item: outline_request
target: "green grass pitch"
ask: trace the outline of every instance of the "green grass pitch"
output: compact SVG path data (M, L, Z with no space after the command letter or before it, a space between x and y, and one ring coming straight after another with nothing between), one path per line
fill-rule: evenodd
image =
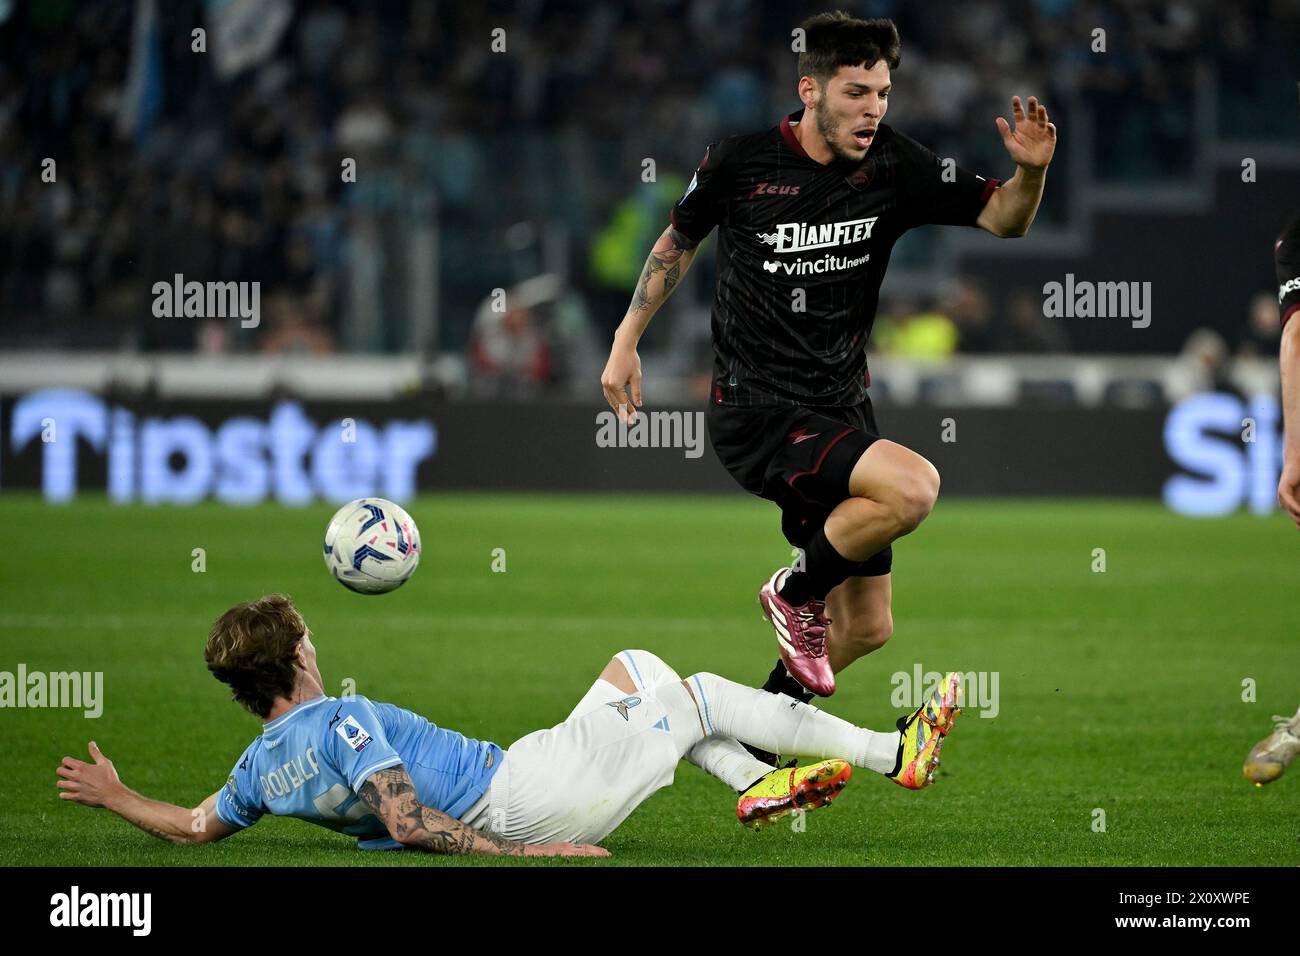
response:
M352 840L295 820L270 819L220 844L172 848L108 815L56 799L54 767L95 738L128 784L150 796L192 806L223 784L232 762L260 728L206 672L200 653L209 623L230 604L276 590L292 594L314 631L324 678L335 695L350 678L358 693L412 708L440 724L503 744L561 720L614 652L627 646L653 649L684 675L701 669L758 684L775 659L774 641L755 604L757 586L790 555L771 505L744 497L436 495L408 503L423 534L423 564L408 586L382 598L353 595L328 578L319 543L332 508L119 507L91 498L60 507L9 492L0 498L0 519L11 535L0 557L0 669L104 671L104 713L93 721L69 710L0 710L6 744L0 803L0 865L474 865L498 861L356 851ZM998 672L1000 713L992 720L966 713L946 745L938 786L915 794L861 770L833 808L808 814L805 830L746 831L734 819L734 794L690 765L604 842L614 856L578 865L945 865L1300 865L1300 770L1261 790L1245 783L1239 769L1248 747L1300 703L1300 654L1296 654L1296 531L1279 517L1196 521L1173 516L1154 503L944 500L919 532L895 546L895 638L846 672L825 709L866 726L886 729L901 712L890 704L891 674L923 668ZM206 549L206 572L190 570L194 548ZM1246 678L1257 681L1258 702L1242 701ZM491 570L497 548L505 550L506 572ZM1092 571L1097 548L1105 549L1105 573ZM1097 808L1105 811L1105 832L1094 832Z

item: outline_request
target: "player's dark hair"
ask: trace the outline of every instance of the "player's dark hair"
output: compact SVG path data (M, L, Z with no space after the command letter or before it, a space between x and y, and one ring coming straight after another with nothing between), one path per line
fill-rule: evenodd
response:
M857 19L842 11L814 15L799 25L804 32L804 50L798 57L799 76L812 76L823 88L841 66L860 66L870 69L882 59L891 70L898 68L901 57L901 42L895 23L889 19Z
M306 631L305 621L286 595L272 594L255 601L239 604L226 611L212 626L205 648L204 657L210 672L233 690L233 699L256 716L267 717L277 697L288 698L292 692L295 680L296 650Z

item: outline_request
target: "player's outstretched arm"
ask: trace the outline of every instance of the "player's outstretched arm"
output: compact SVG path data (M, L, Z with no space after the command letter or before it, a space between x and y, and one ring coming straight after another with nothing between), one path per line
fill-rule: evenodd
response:
M530 845L508 840L489 832L478 831L439 811L420 804L407 769L401 764L368 776L358 795L375 816L384 823L393 838L404 845L430 852L444 854L475 853L518 856L609 856L608 851L593 845L558 843Z
M628 310L615 335L609 358L601 378L604 395L621 420L629 420L636 406L641 406L641 371L637 345L654 314L680 282L692 263L699 244L670 225L659 237L646 261ZM627 393L629 386L631 391L630 402Z
M1290 518L1300 527L1300 315L1296 315L1284 325L1280 348L1280 366L1284 428L1284 447L1283 466L1278 491L1279 503Z
M216 841L234 833L238 830L223 823L214 811L219 791L192 809L147 798L125 786L121 781L112 762L102 754L94 741L87 745L93 764L65 756L58 769L60 798L92 807L108 809L143 831L170 842L181 844L195 844Z
M979 227L999 237L1018 237L1027 234L1041 201L1047 168L1053 156L1056 143L1056 128L1048 119L1047 110L1033 96L1029 97L1026 111L1017 95L1012 101L1014 128L1000 115L995 121L1008 153L1018 166L1013 177L993 192L976 222Z

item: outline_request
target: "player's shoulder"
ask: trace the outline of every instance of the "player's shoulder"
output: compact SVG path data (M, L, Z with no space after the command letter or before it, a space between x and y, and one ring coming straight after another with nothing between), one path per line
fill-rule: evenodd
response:
M754 132L731 134L720 138L707 147L704 163L715 169L725 167L733 166L746 160L762 156L776 145L780 138L778 127Z
M260 734L250 742L236 760L230 774L231 778L241 778L255 774L254 765L256 758L262 751L264 744L264 737Z
M386 724L390 722L394 706L362 695L350 695L340 698L332 698L325 712L327 718L325 728L332 743L340 742L356 750L378 732L384 732Z
M216 813L228 825L243 827L255 823L263 810L262 789L259 785L260 773L257 763L258 759L264 752L265 739L260 734L245 749L236 761L218 795Z
M342 708L343 714L356 710L377 711L384 708L392 707L393 705L359 694L351 694L338 698L331 698L337 709Z
M782 142L779 126L771 126L766 129L730 135L719 141L728 143L728 150L735 155L744 155L765 151Z
M1276 260L1280 263L1293 264L1300 260L1300 210L1297 210L1283 228L1275 241L1274 251Z

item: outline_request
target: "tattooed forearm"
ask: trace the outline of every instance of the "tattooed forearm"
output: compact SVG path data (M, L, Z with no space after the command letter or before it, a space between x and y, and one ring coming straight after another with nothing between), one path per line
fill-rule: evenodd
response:
M639 313L651 310L666 299L692 261L698 244L670 226L659 238L647 259L636 287L629 312ZM652 288L654 277L661 273L663 277L657 288Z
M491 833L474 830L440 811L420 805L410 777L404 766L399 765L376 773L367 778L359 793L360 798L377 818L384 822L393 838L404 844L418 847L429 852L446 854L478 852L505 855L523 855L526 846Z

